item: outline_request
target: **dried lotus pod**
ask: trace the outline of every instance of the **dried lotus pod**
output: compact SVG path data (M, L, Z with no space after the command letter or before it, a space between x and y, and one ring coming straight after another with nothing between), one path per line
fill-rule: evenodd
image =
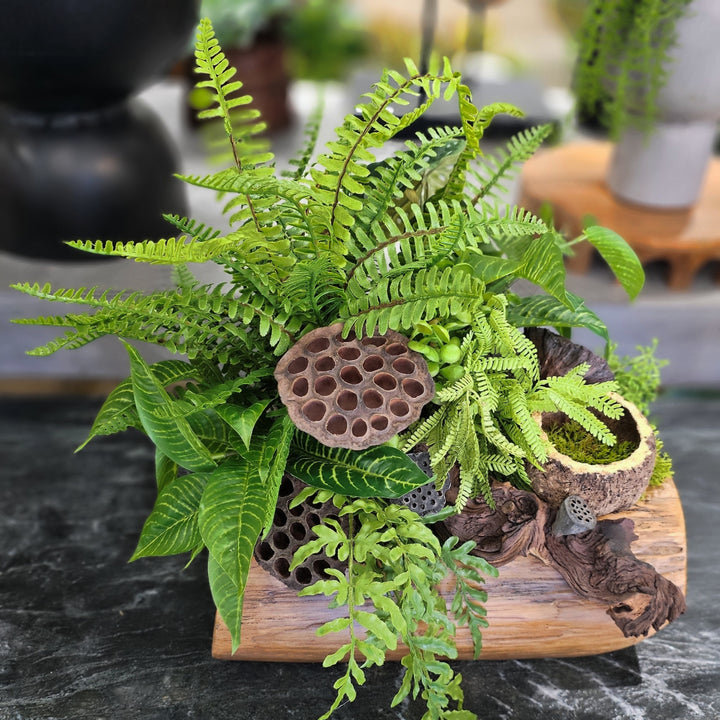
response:
M321 504L305 502L291 508L291 501L307 486L288 472L283 477L279 493L274 519L266 538L260 540L255 547L254 555L259 565L287 586L297 591L309 586L320 580L325 580L329 578L326 572L327 568L334 568L344 573L348 563L327 556L324 552L313 554L291 571L290 567L295 553L302 545L315 538L313 528L327 518L335 518L347 529L347 519L338 517L338 508L330 501Z
M370 337L357 338L353 334L342 338L342 322L331 326L317 329L307 334L288 350L278 363L274 374L278 384L280 397L295 425L327 446L359 450L386 442L417 420L423 407L435 395L435 386L424 358L407 347L408 339L394 331Z
M430 482L415 489L396 499L391 501L397 504L402 504L415 512L422 517L439 512L447 505L445 495L450 486L450 476L448 476L442 488L438 491L435 482ZM408 457L431 479L433 476L429 453L425 451L407 453Z

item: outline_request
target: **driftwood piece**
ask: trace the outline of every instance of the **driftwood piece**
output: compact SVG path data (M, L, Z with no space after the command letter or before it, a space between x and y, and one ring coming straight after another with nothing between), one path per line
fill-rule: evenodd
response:
M582 597L607 601L610 606L607 612L626 637L638 637L647 635L651 628L656 630L685 612L686 604L682 593L678 587L655 571L654 567L636 558L629 547L636 538L633 520L624 518L600 520L595 529L582 534L556 537L548 533L544 543L532 552L558 570L572 589Z
M519 556L531 555L557 570L579 596L608 604L607 612L626 637L641 637L675 619L685 611L685 600L679 588L661 575L650 565L636 558L629 548L635 538L633 520L601 520L594 529L576 535L556 537L550 531L556 512L535 495L515 488L506 483L494 485L492 490L497 509L491 510L482 499L469 503L460 515L452 517L444 522L445 531L459 537L461 541L474 540L477 544L476 553L495 565L502 565Z
M544 328L525 328L525 334L533 343L537 350L541 378L564 375L575 367L587 362L590 366L584 377L587 383L596 383L614 380L614 374L605 360L591 351L587 348Z

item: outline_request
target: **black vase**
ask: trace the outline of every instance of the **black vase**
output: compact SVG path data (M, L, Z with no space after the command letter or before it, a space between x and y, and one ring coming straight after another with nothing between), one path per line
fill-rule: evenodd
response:
M0 57L0 249L32 257L75 260L94 257L68 248L62 241L76 239L140 240L165 236L170 226L161 219L164 212L187 214L182 184L171 176L177 168L176 152L162 125L148 109L129 97L164 74L184 52L197 19L198 0L104 0L100 3L77 0L0 0L0 17L6 18Z

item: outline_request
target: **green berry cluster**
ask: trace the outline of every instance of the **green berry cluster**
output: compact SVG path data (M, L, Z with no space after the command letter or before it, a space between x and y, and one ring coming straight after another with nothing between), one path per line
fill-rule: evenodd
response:
M409 348L423 355L427 362L429 373L435 378L438 374L450 383L459 379L466 373L461 364L463 353L461 346L461 333L453 334L460 330L466 331L472 320L470 313L458 313L463 317L455 316L443 324L435 320L428 322L422 321L414 325L413 339L407 344Z

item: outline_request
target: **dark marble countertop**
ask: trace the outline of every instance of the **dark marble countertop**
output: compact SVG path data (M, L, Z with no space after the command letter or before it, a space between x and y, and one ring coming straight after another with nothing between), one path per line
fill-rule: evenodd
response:
M84 438L99 403L85 399L14 399L0 400L0 720L103 719L169 720L173 718L307 720L317 718L332 703L335 670L309 664L222 662L209 657L214 613L201 559L183 570L184 558L146 559L127 564L139 531L154 499L153 454L147 442L136 433L94 441L79 455L72 451ZM655 416L672 457L688 526L689 585L687 614L652 638L626 650L588 658L456 663L464 678L466 705L484 720L717 720L720 716L720 568L719 541L720 397L667 396L657 403ZM356 702L337 711L336 720L415 719L423 715L420 703L389 708L402 674L396 663L372 671Z

